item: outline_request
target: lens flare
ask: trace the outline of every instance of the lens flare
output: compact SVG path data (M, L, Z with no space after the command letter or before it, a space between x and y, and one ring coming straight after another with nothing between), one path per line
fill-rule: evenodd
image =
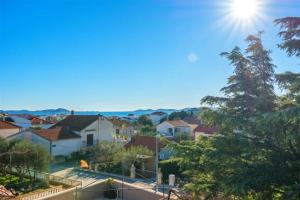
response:
M257 0L232 0L231 5L231 10L232 14L235 18L242 19L249 19L256 16L259 9L259 5Z

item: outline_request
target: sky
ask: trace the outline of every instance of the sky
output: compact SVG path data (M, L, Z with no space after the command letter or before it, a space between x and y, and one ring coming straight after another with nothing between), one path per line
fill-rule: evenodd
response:
M264 46L272 51L273 62L277 65L276 72L291 71L300 72L299 59L287 57L285 53L276 47L280 40L277 35L278 29L273 23L274 18L300 15L300 0L260 0L260 8L251 22L238 20L230 15L229 5L231 0L75 0L0 0L0 74L1 78L0 91L0 109L26 109L35 110L51 108L65 108L80 111L86 110L95 111L124 111L140 109L199 107L201 98L207 95L220 95L219 89L225 85L228 77L232 72L232 68L226 60L218 55L222 52L231 50L236 46L245 47L245 39L248 34L254 34L263 29Z

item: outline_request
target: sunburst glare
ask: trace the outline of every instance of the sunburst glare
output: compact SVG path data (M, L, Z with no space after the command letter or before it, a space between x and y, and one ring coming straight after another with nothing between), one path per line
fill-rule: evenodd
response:
M217 6L219 7L221 16L218 22L218 26L222 26L224 28L231 30L230 34L231 36L237 33L243 32L246 33L252 32L256 30L262 29L267 18L266 9L265 11L267 0L225 0L221 3L219 2Z

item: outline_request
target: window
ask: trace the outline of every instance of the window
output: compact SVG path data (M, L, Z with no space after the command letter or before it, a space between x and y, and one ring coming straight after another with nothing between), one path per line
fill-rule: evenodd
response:
M94 139L93 134L88 134L87 137L87 146L92 146L93 144L93 137Z
M173 133L173 129L172 128L168 128L168 133L172 133L171 134Z
M181 129L179 128L175 128L175 131L176 133L181 131Z

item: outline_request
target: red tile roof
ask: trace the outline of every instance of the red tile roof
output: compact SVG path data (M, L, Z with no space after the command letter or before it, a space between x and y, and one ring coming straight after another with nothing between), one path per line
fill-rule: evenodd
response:
M6 121L0 121L0 129L20 129L21 127Z
M32 125L37 125L46 124L50 124L52 123L43 119L41 119L37 117L32 117L31 122Z
M200 119L199 119L195 117L187 116L189 117L186 117L182 120L189 124L194 124L201 125L202 124Z
M82 130L97 120L100 116L98 115L69 115L64 119L55 124L52 128L59 127L69 127L71 130L76 131L80 131Z
M211 127L204 125L200 125L193 131L196 132L203 132L207 134L213 134L217 132L218 130L219 129L215 127Z
M80 138L80 136L75 133L72 132L69 128L65 127L54 127L56 128L49 129L37 130L33 130L34 133L48 140L53 141L67 139L71 139Z
M182 120L171 120L169 121L165 121L167 122L175 127L189 127L189 124Z
M151 150L155 153L156 151L156 138L152 136L138 136L140 135L133 137L131 141L123 146L127 149L133 146L143 146ZM164 145L162 144L158 141L159 142L158 145L159 149L163 148Z

